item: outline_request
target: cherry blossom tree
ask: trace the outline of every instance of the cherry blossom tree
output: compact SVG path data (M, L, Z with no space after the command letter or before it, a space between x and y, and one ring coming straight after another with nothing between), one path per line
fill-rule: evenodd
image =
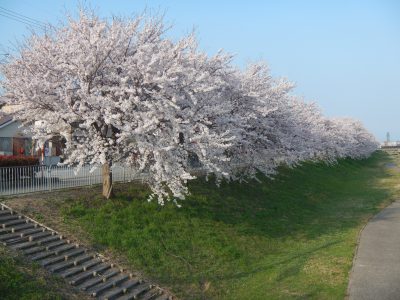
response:
M329 136L330 144L326 143L326 150L332 158L337 159L346 157L356 159L361 159L367 157L378 148L379 144L375 139L363 126L359 121L349 118L335 118L325 120L325 131Z
M242 180L253 178L260 172L267 176L273 176L280 165L294 166L302 162L319 160L333 162L342 157L360 158L367 157L376 149L377 143L358 121L347 119L329 119L323 116L318 107L292 95L293 84L286 80L273 78L264 63L253 64L243 71L232 66L232 57L221 52L211 57L199 51L193 34L174 42L164 36L165 29L162 19L141 17L134 19L113 18L111 22L83 10L77 19L70 18L66 25L50 29L43 35L32 35L17 55L8 57L0 66L3 77L1 81L8 103L18 105L20 111L14 116L30 127L39 144L56 135L66 139L65 164L78 166L89 165L103 167L103 195L109 198L112 194L112 179L111 166L116 163L130 166L140 172L148 172L146 180L160 204L168 199L183 199L188 192L186 181L193 179L192 162L196 161L207 174L214 173L217 179Z
M13 57L0 67L4 77L2 84L10 103L23 105L16 117L32 128L36 139L42 142L54 135L62 135L66 140L65 163L80 166L86 164L103 166L105 182L103 193L108 198L111 194L111 179L110 167L114 162L126 163L150 174L148 182L161 203L170 195L176 198L183 198L187 191L185 184L187 180L193 178L188 171L188 156L195 154L203 166L210 171L217 171L216 161L225 159L224 152L232 138L228 131L221 132L213 126L212 115L224 115L226 107L220 94L227 84L224 77L231 72L229 65L230 57L219 53L211 58L198 51L194 37L190 35L176 42L163 38L164 28L161 18L125 20L114 18L110 23L88 12L82 12L77 20L71 18L66 26L54 29L42 36L33 35L22 49L19 56Z
M295 85L285 80L272 78L267 67L264 63L250 65L244 72L236 72L236 81L225 97L231 101L231 118L236 129L235 134L236 138L233 142L231 147L227 150L229 161L221 161L222 167L232 180L245 180L249 178L255 178L258 171L267 176L273 176L281 164L291 167L305 161L322 161L333 164L337 159L347 157L356 158L365 158L378 148L378 144L372 135L364 128L360 122L350 119L329 119L324 117L316 103L307 103L290 93Z

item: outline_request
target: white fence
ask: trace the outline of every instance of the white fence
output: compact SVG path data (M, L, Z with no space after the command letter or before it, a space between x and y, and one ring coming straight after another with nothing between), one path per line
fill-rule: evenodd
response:
M16 167L0 167L0 196L29 193L41 191L48 191L67 188L93 185L102 183L102 179L101 168L97 168L91 172L90 166L85 166L76 171L75 167L61 166L20 166ZM131 168L115 165L112 167L113 181L118 182L126 182L134 180L140 180L144 178L145 174L136 172Z

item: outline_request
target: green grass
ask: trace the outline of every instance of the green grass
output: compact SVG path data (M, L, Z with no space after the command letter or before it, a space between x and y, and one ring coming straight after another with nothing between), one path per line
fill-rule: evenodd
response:
M47 300L66 299L63 295L57 291L59 285L65 283L61 283L54 278L50 278L47 274L42 271L39 265L30 263L14 253L12 253L1 245L0 247L0 299L5 300L12 300L10 299L21 300L25 299L28 300Z
M234 183L224 183L218 189L212 181L196 180L190 184L191 195L182 203L183 207L179 208L171 204L163 207L145 200L149 192L145 187L135 184L120 186L116 198L111 201L104 201L99 195L98 190L82 191L78 197L71 192L60 201L50 197L42 206L51 211L60 211L63 218L62 226L89 237L95 246L117 253L133 269L140 271L146 276L174 292L181 299L344 299L359 231L369 218L400 195L400 173L397 168L388 168L387 164L400 161L396 156L378 152L368 159L359 161L343 160L332 166L321 164L307 164L294 169L282 169L279 176L272 180L261 178L261 182L252 181L244 184ZM40 202L35 200L29 206Z

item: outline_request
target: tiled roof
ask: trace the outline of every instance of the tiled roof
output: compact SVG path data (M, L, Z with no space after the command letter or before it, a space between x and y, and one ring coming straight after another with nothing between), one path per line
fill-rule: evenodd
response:
M6 123L12 120L13 118L13 116L9 115L3 115L1 116L0 117L0 126L1 126Z

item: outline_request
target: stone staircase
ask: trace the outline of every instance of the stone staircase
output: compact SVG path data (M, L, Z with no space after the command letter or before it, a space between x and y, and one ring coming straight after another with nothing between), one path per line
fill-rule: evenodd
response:
M146 300L172 300L172 296L168 294L159 287L140 279L110 263L102 256L71 242L55 231L27 217L17 213L10 208L3 204L0 204L0 242L13 249L20 251L26 256L51 272L62 277L71 285L76 288L84 291L97 299L105 299L127 300L131 299Z

